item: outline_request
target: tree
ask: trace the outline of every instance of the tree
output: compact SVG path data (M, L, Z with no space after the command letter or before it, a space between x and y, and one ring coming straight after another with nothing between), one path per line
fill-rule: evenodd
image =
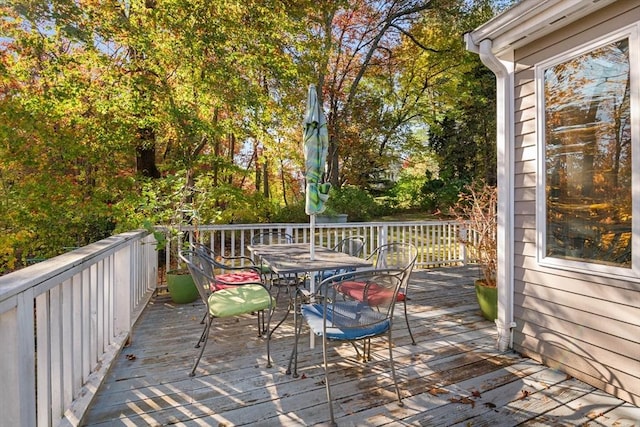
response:
M373 84L375 75L383 75L388 65L393 69L392 53L399 43L399 37L411 23L419 17L420 13L432 7L432 1L414 1L381 2L370 0L359 0L347 2L322 2L318 15L313 17L315 25L313 35L316 41L316 48L312 56L319 64L316 70L318 86L322 88L321 98L328 111L330 142L327 164L329 181L338 188L342 183L340 176L346 168L340 168L342 156L348 156L345 146L360 162L354 165L366 175L380 168L376 158L386 154L386 145L399 125L382 133L382 137L364 138L368 130L369 136L382 128L371 120L361 121L367 117L366 111L384 113L384 109L376 100L380 100L380 91L389 89Z
M463 34L490 18L495 12L491 1L468 2L464 1L451 1L448 9L434 10L413 28L412 32L422 45L432 47L420 51L409 64L403 83L412 93L421 93L419 104L422 119L429 128L429 145L440 158L440 175L447 180L460 180L468 182L478 177L494 185L496 178L495 127L495 79L492 73L482 64L477 56L466 51L463 42ZM414 43L407 39L406 44Z

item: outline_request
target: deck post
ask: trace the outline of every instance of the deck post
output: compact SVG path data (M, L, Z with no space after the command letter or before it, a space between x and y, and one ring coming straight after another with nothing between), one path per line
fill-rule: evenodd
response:
M36 425L35 366L35 349L33 299L33 291L29 289L16 295L14 307L0 313L0 345L2 349L0 353L0 364L3 368L0 372L0 413L2 413L2 422L7 425L24 426Z
M468 230L465 224L464 226L460 226L459 233L459 238L460 244L459 242L461 257L463 265L467 265L468 261L468 256L466 244L462 243L463 242L467 240L468 236Z
M131 314L133 310L132 303L133 297L132 293L136 291L134 286L131 286L134 281L134 273L140 268L144 267L137 264L132 258L131 246L126 246L115 253L115 258L114 297L114 321L113 319L114 336L118 336L122 333L129 333L131 326Z

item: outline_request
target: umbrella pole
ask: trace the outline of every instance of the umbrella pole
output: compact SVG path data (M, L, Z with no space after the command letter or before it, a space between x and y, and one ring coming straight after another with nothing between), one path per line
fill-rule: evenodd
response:
M312 262L315 258L315 234L316 214L311 214L310 217L310 259ZM315 290L315 274L311 273L309 279L309 286L310 294L314 296ZM315 336L312 331L310 334L310 348L314 349L315 345Z
M315 258L315 249L314 245L315 237L315 230L316 216L317 215L314 214L310 215L310 259L312 262Z

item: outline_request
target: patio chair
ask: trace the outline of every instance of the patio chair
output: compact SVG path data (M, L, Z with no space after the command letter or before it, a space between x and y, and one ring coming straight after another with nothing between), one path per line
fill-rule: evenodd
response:
M209 290L212 292L222 289L248 283L263 282L263 275L259 267L255 265L251 258L243 256L227 257L220 255L216 255L211 248L198 242L193 245L194 250L199 256L201 262L200 266L208 276L215 278L209 285ZM205 312L200 323L204 324L207 317L207 312ZM202 337L196 346L197 348L202 341ZM247 265L235 265L245 263Z
M289 244L294 243L293 236L283 231L275 230L263 232L256 234L251 237L251 245L262 244Z
M362 236L350 236L339 241L332 249L352 256L358 257L362 255L365 246L366 238ZM322 281L329 277L348 272L354 270L340 269L328 270L319 272L315 279L318 281Z
M410 325L407 313L407 307L409 279L417 257L418 252L416 246L410 243L404 243L394 242L379 246L366 258L372 261L375 269L387 269L392 268L401 271L401 278L402 282L400 290L396 298L403 303L405 322L413 345L417 345L416 344ZM365 291L364 284L360 284L356 280L349 283L342 285L339 290L343 294L347 295L351 298L360 299L364 298Z
M284 287L287 289L290 287L299 285L301 280L297 275L277 275L266 265L261 262L258 266L263 274L269 277L268 281L271 286L277 286L277 291L276 298L280 297L279 296L280 287ZM283 231L275 230L257 233L251 239L251 245L264 244L268 245L279 244L290 244L294 243L294 237Z
M261 268L254 263L250 257L242 256L227 257L217 254L209 247L201 243L194 243L194 250L202 260L208 261L201 266L207 274L215 279L211 284L211 291L222 289L244 283L249 283L262 282L263 278Z
M391 333L392 329L393 311L399 290L402 284L401 271L395 270L368 270L351 272L329 278L320 283L318 290L310 300L315 302L300 305L302 316L313 333L322 338L322 348L326 391L331 423L335 425L328 367L329 363L327 348L328 341L338 341L351 342L359 355L357 343L361 342L363 346L362 360L371 361L371 338L387 335L389 357L392 375L399 404L402 406L402 400L397 380L393 358ZM338 297L339 289L353 282L363 285L364 299L353 299L343 296ZM297 345L300 328L298 326L295 341L294 355L297 360Z
M206 347L213 319L237 316L245 314L258 313L258 336L263 336L263 331L269 330L271 316L275 307L276 302L262 282L243 283L219 289L211 287L216 280L215 276L211 275L206 272L209 260L202 258L200 252L192 251L182 251L179 255L182 262L186 264L193 278L201 298L207 309L207 320L200 339L195 347L200 347L200 352L191 370L189 376L193 377ZM267 367L271 367L270 350L270 334L266 333L267 347ZM259 313L267 311L266 326L264 315L260 317Z

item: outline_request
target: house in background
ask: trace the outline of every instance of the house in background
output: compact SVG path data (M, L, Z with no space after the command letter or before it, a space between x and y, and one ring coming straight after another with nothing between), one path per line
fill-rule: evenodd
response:
M640 0L524 0L465 36L468 50L479 54L483 63L495 73L497 82L499 227L498 242L503 242L498 255L499 317L497 321L500 349L511 348L640 407Z

